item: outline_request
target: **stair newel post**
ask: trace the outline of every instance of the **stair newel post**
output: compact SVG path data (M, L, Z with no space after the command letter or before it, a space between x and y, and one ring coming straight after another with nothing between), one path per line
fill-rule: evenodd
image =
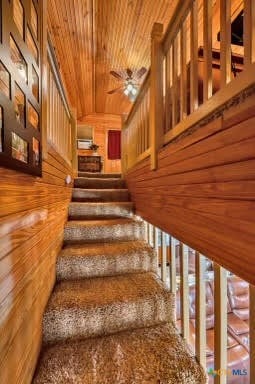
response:
M75 109L73 109L72 112L70 121L71 123L71 153L72 165L74 177L77 177L78 173L78 164L77 145L77 113Z
M151 169L153 170L157 169L157 157L158 151L162 144L163 140L163 72L163 58L162 43L161 43L163 32L163 25L159 23L154 23L153 28L151 34L151 65L150 88L150 135L151 157Z

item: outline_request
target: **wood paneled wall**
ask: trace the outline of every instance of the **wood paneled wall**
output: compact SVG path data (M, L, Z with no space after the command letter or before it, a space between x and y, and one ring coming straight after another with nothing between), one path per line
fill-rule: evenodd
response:
M121 173L121 160L109 160L107 156L108 140L107 142L108 136L108 130L115 130L113 129L120 130L121 128L121 119L120 115L100 114L92 114L87 116L81 120L78 120L78 124L86 124L93 127L93 139L95 143L99 145L98 152L100 156L102 156L104 164L103 169L103 173Z
M137 213L150 222L184 242L251 283L255 285L255 222L254 218L255 202L255 95L248 97L242 104L233 103L235 106L225 111L222 116L207 125L194 130L166 146L159 152L158 167L157 171L151 171L149 159L142 161L127 173L126 178L131 195L136 207Z
M0 262L0 383L17 384L29 384L32 378L41 344L41 324L43 312L55 281L55 267L56 257L62 246L63 227L67 217L67 209L71 194L71 187L65 185L65 176L72 173L70 167L53 149L49 147L47 161L43 161L43 178L37 178L6 169L0 168Z

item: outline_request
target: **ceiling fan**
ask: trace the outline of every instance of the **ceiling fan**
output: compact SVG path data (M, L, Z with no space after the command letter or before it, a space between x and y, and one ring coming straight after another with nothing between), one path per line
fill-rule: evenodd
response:
M141 82L140 81L143 76L147 71L145 67L141 67L140 69L136 71L132 71L131 69L127 68L124 73L124 74L120 72L114 71L110 71L110 74L114 77L123 82L123 85L114 89L110 91L108 91L108 94L113 94L122 91L127 96L128 96L131 101L134 101L136 96L137 95L139 86Z

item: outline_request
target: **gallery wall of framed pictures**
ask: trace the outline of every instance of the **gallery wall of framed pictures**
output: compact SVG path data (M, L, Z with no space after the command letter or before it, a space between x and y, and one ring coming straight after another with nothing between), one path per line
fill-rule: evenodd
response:
M39 176L41 175L41 55L41 49L40 45L41 39L41 0L0 0L0 104L0 166L3 166Z

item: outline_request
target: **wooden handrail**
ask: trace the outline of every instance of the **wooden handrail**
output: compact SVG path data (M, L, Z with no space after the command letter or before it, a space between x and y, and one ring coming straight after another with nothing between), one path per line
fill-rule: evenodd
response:
M48 61L51 67L57 87L59 92L67 114L70 120L71 116L71 111L67 98L65 89L62 80L59 70L57 60L52 43L51 42L50 36L48 34L47 51L48 57Z
M139 107L139 106L143 100L145 94L149 88L150 86L150 70L148 70L148 71L141 87L139 91L139 93L134 103L133 104L131 109L127 118L124 122L123 126L124 130L130 123L133 118L135 113Z

